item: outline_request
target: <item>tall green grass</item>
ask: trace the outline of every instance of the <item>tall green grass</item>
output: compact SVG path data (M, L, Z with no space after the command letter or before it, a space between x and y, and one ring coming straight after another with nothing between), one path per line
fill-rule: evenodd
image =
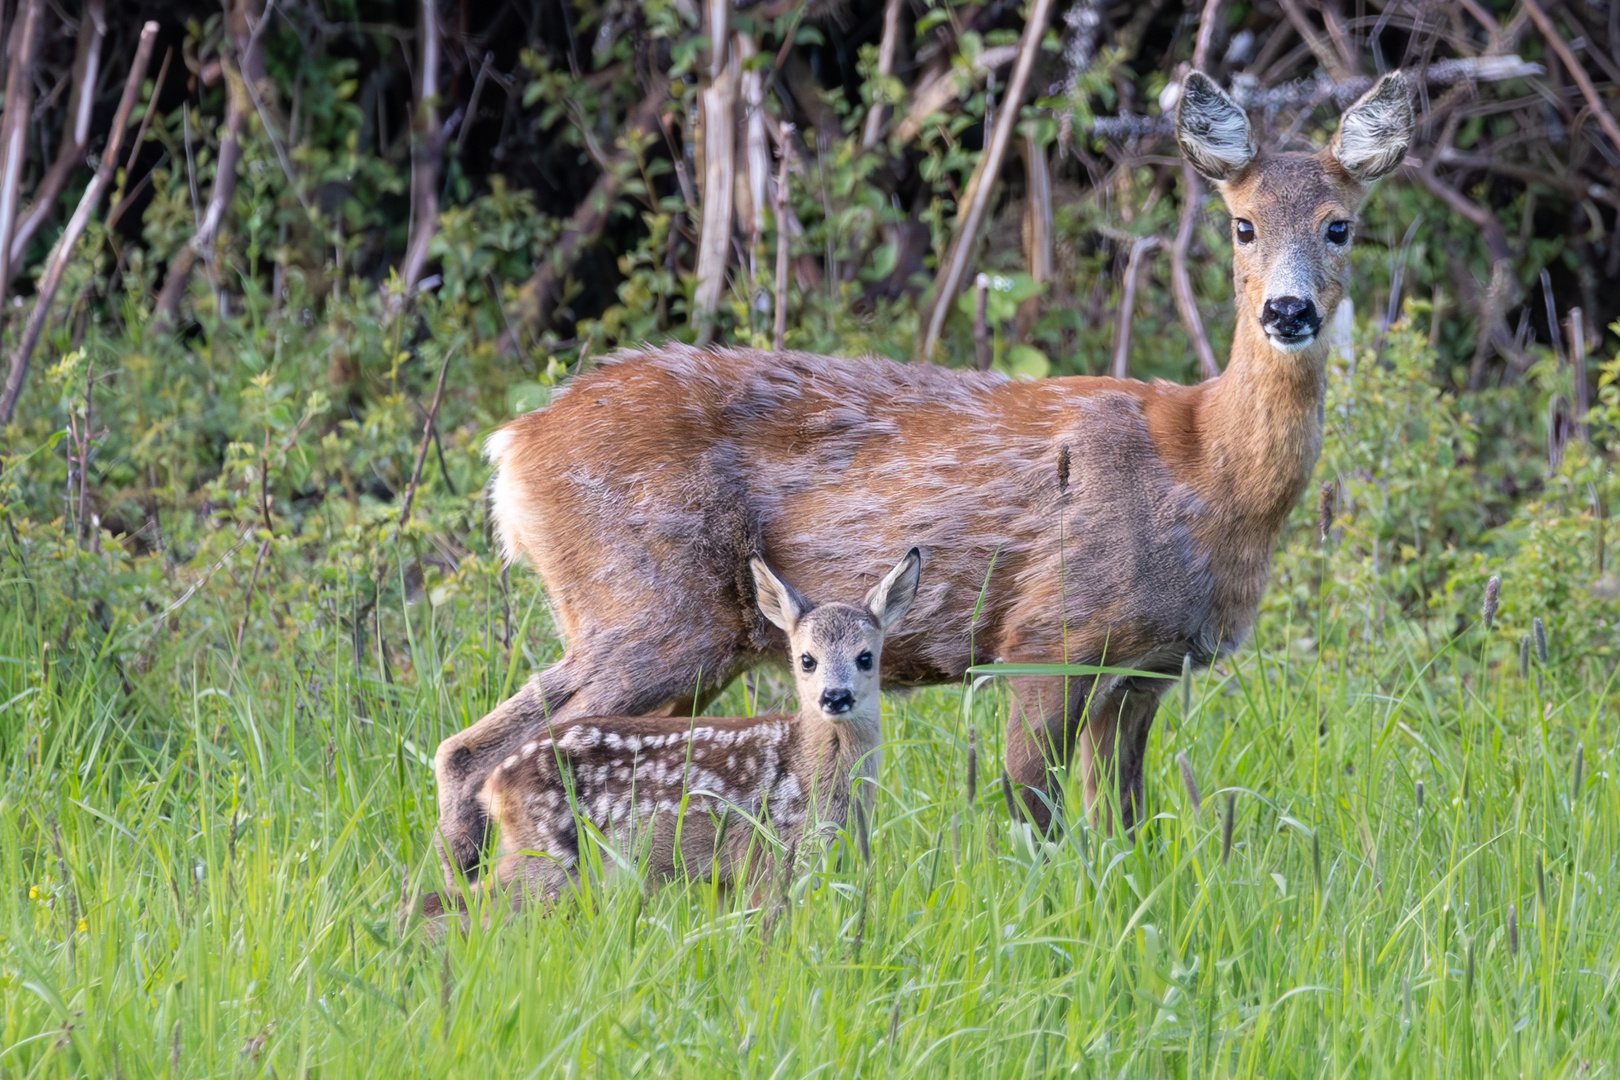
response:
M1532 662L1521 678L1516 635L1473 627L1442 641L1367 604L1277 604L1242 652L1168 697L1152 736L1148 821L1134 838L1104 835L1077 822L1054 843L1009 820L997 776L1003 693L938 690L887 699L887 743L867 865L841 842L787 885L787 904L686 883L643 889L623 874L587 884L555 913L439 941L400 920L402 901L434 887L432 747L556 650L530 584L515 582L513 621L528 628L512 651L501 646L499 593L397 611L412 666L391 682L340 626L305 626L292 649L249 638L236 653L228 609L171 638L143 672L125 668L98 631L59 640L49 600L12 560L0 585L0 1076L929 1076L1602 1076L1618 1062L1620 789L1603 674ZM972 806L963 792L969 723L980 733L981 784ZM1175 762L1183 753L1202 792L1199 812ZM744 709L740 684L715 709Z

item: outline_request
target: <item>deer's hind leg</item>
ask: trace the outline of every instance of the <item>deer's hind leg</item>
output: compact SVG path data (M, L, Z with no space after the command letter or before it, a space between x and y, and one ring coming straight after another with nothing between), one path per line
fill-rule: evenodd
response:
M499 826L500 848L494 872L485 878L485 891L504 893L515 911L532 902L551 904L577 879L579 859L579 828L574 801L570 798L571 768L557 756L558 750L547 741L530 741L491 773L477 799L491 820Z
M485 782L500 763L555 724L591 716L664 714L685 715L708 701L757 657L745 651L741 635L711 628L681 637L669 635L652 647L622 631L582 634L557 663L532 677L518 692L476 723L442 741L435 758L440 804L439 832L436 840L447 883L453 885L458 871L471 880L476 878L482 853L489 840L490 819L477 797Z

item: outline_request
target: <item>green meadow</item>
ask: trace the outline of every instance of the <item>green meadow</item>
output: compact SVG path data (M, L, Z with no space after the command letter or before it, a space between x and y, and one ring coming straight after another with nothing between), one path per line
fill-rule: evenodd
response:
M560 652L536 581L521 567L503 581L482 540L452 580L413 581L410 532L381 550L394 590L352 573L264 571L228 530L197 540L200 575L117 579L145 602L102 612L88 599L118 561L51 524L12 523L0 568L0 1076L1057 1076L1600 1076L1620 1061L1616 984L1620 976L1620 789L1613 759L1612 632L1598 572L1602 464L1575 444L1543 490L1465 551L1439 541L1411 507L1467 507L1466 467L1446 457L1465 406L1437 404L1405 372L1421 342L1398 333L1385 364L1335 379L1324 464L1333 521L1303 505L1285 539L1257 633L1236 655L1170 689L1154 730L1147 777L1150 817L1134 835L1106 834L1074 811L1051 838L1010 819L998 772L1006 694L995 680L885 698L886 745L867 862L850 836L834 837L769 888L725 894L701 882L643 882L621 853L597 852L585 881L559 908L437 936L405 913L437 884L431 749ZM732 715L786 701L786 675L765 672L730 689L712 711ZM1488 571L1502 574L1500 609L1488 630L1479 612ZM450 447L451 471L478 472L471 441ZM1449 568L1444 590L1413 591L1438 559ZM1368 453L1387 462L1376 483L1356 470ZM977 747L977 791L966 790L970 745ZM13 458L7 478L20 485L32 464Z

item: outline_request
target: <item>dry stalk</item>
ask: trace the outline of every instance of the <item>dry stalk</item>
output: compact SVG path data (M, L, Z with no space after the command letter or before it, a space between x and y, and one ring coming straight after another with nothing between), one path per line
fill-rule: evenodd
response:
M413 470L401 503L400 526L402 532L408 523L412 507L421 476L442 398L449 364L454 350L447 350L438 375L435 391L424 424L424 430L418 449Z

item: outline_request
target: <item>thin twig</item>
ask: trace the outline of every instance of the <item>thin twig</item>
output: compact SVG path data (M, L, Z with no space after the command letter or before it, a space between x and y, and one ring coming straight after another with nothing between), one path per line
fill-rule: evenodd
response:
M400 517L400 527L402 531L408 523L412 507L425 462L438 411L441 403L449 363L454 353L453 349L447 351L438 376L435 391L424 424L424 431L419 445L414 467L402 501Z
M171 45L166 51L155 80L152 92L149 96L144 114L125 167L126 177L133 172L137 157L149 130L152 119L156 111L156 105L164 86L174 51Z
M1123 293L1118 316L1113 366L1113 376L1117 379L1129 379L1129 351L1131 328L1140 274L1147 255L1162 245L1162 241L1157 235L1137 238L1132 244L1124 276Z
M1613 144L1616 150L1620 152L1620 122L1616 121L1611 106L1604 102L1582 66L1547 15L1535 0L1523 0L1524 8L1577 84L1603 130Z

